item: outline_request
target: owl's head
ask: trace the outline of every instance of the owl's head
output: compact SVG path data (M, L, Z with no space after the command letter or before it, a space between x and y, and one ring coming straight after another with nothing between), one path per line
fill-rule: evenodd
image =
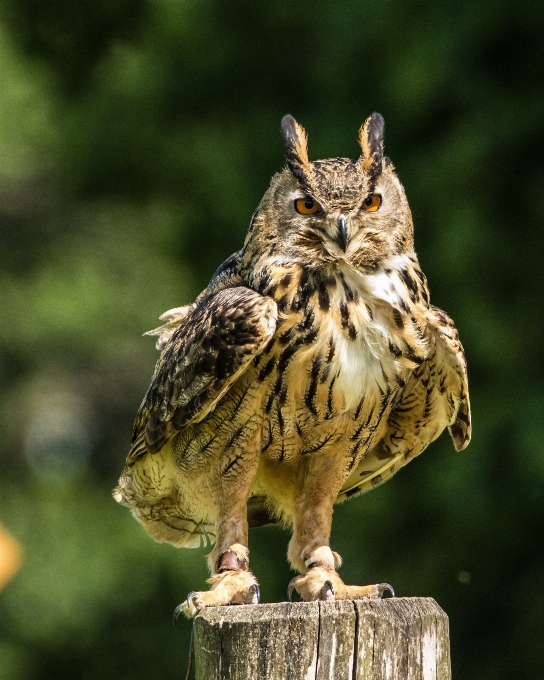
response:
M346 263L360 270L374 271L391 257L413 251L413 229L411 216L404 190L394 171L393 165L383 154L384 120L380 114L374 112L359 129L360 156L356 159L338 158L309 162L306 131L288 114L282 120L281 127L286 149L287 169L275 176L256 213L246 241L246 249L258 244L259 251L306 262L312 257L316 265L330 266L336 262Z

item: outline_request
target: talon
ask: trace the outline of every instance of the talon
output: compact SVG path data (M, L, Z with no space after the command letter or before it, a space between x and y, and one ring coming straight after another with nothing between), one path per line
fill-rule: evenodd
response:
M291 579L291 580L288 585L287 593L289 602L292 602L292 597L293 591L295 587L295 583L302 577L298 575Z
M387 583L377 584L380 599L381 598L386 590L389 590L391 594L391 597L395 597L395 593L393 587L389 584Z
M188 611L186 611L187 616L191 616L193 615L191 610L194 609L196 614L201 610L197 609L193 600L196 594L193 590L187 596L186 601L177 606L173 613L173 624L175 628L177 625L177 621L181 612L183 612L184 608Z
M260 589L258 585L252 584L248 589L246 597L246 604L260 604Z
M323 601L333 601L335 598L335 593L334 588L331 581L327 580L323 585L321 592L321 597L319 598Z
M187 606L190 610L191 607L195 607L196 610L196 608L194 604L193 599L195 595L195 593L196 592L192 591L187 595L186 602Z
M179 604L175 609L173 613L172 619L173 627L176 628L177 626L177 621L181 612L183 608L183 604Z

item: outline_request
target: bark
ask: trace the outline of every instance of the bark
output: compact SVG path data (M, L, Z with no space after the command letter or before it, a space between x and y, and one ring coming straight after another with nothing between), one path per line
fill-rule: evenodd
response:
M195 655L197 680L246 680L250 679L291 680L451 680L448 617L432 598L392 598L379 601L347 601L269 604L206 608L195 619Z

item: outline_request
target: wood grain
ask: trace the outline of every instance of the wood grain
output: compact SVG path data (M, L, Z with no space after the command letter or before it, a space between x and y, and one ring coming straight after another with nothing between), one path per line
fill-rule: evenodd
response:
M300 603L283 603L206 608L195 619L195 655L197 680L246 680L255 678L273 680L451 680L448 617L432 598L394 598L378 601L367 600Z

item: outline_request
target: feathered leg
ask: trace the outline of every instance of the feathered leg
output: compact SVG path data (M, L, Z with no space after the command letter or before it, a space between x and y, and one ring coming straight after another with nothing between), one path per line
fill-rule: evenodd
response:
M236 604L255 604L259 602L260 594L258 583L255 577L248 568L249 562L247 509L247 501L258 464L258 455L252 455L248 453L230 452L230 459L236 455L238 459L244 458L243 464L227 469L236 471L221 476L219 507L216 523L216 544L207 559L212 576L207 580L211 587L209 591L191 592L184 603L177 608L174 614L175 619L181 611L189 617L194 617L203 607Z
M332 521L333 505L345 477L344 464L333 456L324 455L310 460L304 474L302 490L295 502L294 523L293 535L289 545L288 556L291 565L302 574L290 581L288 592L289 600L295 589L305 601L343 599L380 598L386 589L393 591L389 584L380 584L365 586L348 586L343 583L336 570L342 563L340 555L330 549L329 543Z

